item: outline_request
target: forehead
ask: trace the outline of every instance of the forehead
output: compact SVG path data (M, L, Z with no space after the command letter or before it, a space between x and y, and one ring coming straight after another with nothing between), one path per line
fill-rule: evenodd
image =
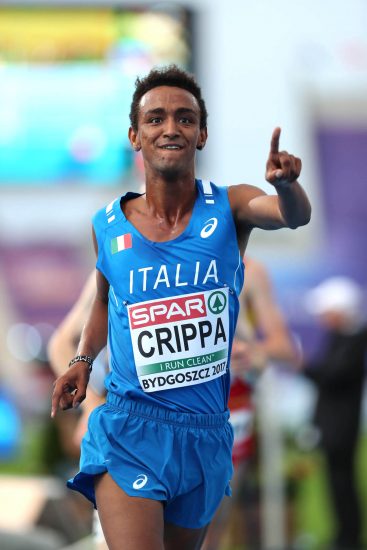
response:
M142 113L154 109L163 109L167 110L172 109L172 110L186 108L195 111L199 113L200 109L197 100L193 94L186 90L178 87L168 86L160 86L152 89L143 95L139 103L140 110Z

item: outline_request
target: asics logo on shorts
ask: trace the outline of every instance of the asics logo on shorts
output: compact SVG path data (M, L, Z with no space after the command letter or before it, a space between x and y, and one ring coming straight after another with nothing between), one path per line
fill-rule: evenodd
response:
M218 224L218 222L217 218L212 218L208 219L205 223L205 225L201 231L200 236L202 238L207 238L213 234Z
M134 482L133 484L133 488L138 490L144 487L146 484L148 480L148 478L146 475L142 474L140 474Z

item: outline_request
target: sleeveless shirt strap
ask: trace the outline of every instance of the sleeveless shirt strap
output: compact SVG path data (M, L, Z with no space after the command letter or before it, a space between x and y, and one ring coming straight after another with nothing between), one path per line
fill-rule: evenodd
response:
M214 204L215 202L213 196L213 192L211 182L208 180L202 180L202 183L205 200L206 204Z

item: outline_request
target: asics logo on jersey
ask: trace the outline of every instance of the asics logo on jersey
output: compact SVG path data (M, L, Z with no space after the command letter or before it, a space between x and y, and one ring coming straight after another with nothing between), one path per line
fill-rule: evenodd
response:
M205 225L201 231L200 236L202 238L207 238L213 234L218 224L218 222L217 218L212 218L208 219L205 223Z
M148 480L148 478L146 475L142 474L140 474L134 482L133 484L133 488L138 490L144 487L146 484Z

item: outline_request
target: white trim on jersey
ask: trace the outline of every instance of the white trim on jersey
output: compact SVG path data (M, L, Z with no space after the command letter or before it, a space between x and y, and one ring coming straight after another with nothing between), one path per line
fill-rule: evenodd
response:
M238 255L238 259L239 259L237 267L234 274L234 288L237 293L236 283L237 273L237 272L241 265L241 260L242 262L241 255L240 251L239 249Z
M119 306L118 301L116 297L116 295L112 286L110 284L110 289L113 295L116 302L116 306L118 307Z
M106 214L109 215L109 214L112 210L114 203L117 199L115 199L112 201L107 205L105 211L106 209Z
M215 202L213 198L213 192L211 182L208 180L202 180L203 192L204 192L205 200L206 204L214 204Z

